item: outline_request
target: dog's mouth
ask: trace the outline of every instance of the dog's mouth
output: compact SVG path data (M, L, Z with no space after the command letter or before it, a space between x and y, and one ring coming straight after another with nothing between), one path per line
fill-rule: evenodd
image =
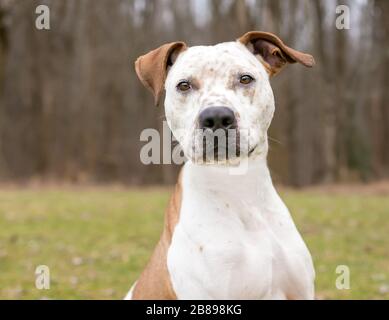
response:
M221 143L208 144L204 141L200 142L200 141L193 145L192 150L192 160L197 163L210 164L227 164L231 162L231 164L236 163L239 159L246 158L250 158L254 154L258 147L257 143L253 147L249 148L248 141L228 140Z
M250 144L249 130L238 129L238 130L223 131L219 131L218 133L207 131L198 131L193 134L191 140L191 151L187 153L190 159L194 162L202 164L236 164L242 159L251 157L258 148L259 144L255 140L254 145Z
M227 161L234 158L238 158L241 154L240 147L240 145L234 142L234 143L221 144L221 145L216 143L213 147L210 147L204 144L203 147L202 157L203 162L209 162L213 160L217 162L222 161Z
M200 142L201 149L198 153L202 155L202 161L206 163L216 162L217 163L226 161L240 157L241 151L240 135L238 130L233 130L229 131L225 130L220 130L217 135L213 132L205 131L198 141Z

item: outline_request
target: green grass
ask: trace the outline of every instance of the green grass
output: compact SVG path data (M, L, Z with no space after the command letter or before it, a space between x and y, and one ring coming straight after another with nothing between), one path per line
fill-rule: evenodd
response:
M130 190L110 188L68 189L59 188L52 190L0 190L0 299L39 299L43 298L58 299L122 299L142 269L160 235L164 210L171 191L160 189ZM370 195L328 195L317 192L285 191L282 195L292 213L294 219L313 256L316 269L316 295L322 299L389 299L389 197ZM50 267L51 290L38 290L35 286L35 268L39 265L46 265ZM335 286L337 265L348 265L351 273L351 290L337 290Z

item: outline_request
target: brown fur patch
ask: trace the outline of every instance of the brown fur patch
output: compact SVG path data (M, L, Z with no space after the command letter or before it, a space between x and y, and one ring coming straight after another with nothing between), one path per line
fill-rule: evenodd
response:
M250 102L250 104L253 104L256 92L255 88L254 86L250 86L246 88L243 88L243 95L248 98L249 98Z
M180 42L172 42L164 45L138 58L135 63L135 69L137 74L143 85L153 93L155 105L158 105L164 89L164 84L166 79L168 66L170 58L177 57L178 53L187 49L186 43Z
M172 300L177 298L171 282L167 266L167 253L170 246L172 237L176 224L178 223L181 204L182 193L181 182L182 170L165 214L165 223L163 232L159 241L146 267L139 278L135 286L132 297L133 300Z
M294 63L298 62L307 67L313 67L315 63L313 56L293 49L285 45L276 35L267 32L251 31L239 38L238 41L247 46L252 52L260 54L263 59L262 63L270 76L277 74L286 63Z

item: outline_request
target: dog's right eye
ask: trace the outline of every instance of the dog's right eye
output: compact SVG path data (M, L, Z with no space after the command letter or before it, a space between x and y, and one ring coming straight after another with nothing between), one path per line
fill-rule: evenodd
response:
M254 81L254 78L252 76L248 75L242 75L240 78L240 83L245 85L249 84Z
M191 89L191 84L187 81L180 81L177 86L177 89L180 91L189 91L187 90Z

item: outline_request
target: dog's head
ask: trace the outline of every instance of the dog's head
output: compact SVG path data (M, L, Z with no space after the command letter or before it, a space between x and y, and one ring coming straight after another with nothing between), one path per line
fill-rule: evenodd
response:
M270 33L253 31L247 33L234 42L221 43L213 46L202 46L188 47L182 41L166 44L138 58L135 64L137 74L143 84L153 92L156 105L160 102L164 89L166 90L165 111L168 124L187 157L196 162L211 162L215 160L219 163L233 162L237 159L267 153L267 133L274 111L274 99L269 78L279 72L286 64L298 62L310 68L314 65L313 57L288 47L276 36Z

